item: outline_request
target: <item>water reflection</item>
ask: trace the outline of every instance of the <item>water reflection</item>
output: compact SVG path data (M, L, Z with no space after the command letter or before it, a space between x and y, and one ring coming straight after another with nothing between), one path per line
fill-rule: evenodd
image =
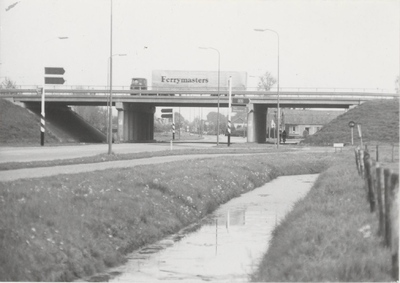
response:
M296 176L281 177L263 186L230 201L222 206L211 216L201 223L193 225L157 243L144 248L131 254L127 264L112 270L103 276L103 280L136 282L161 280L166 281L216 281L243 282L248 280L249 276L254 270L267 249L272 230L285 213L290 210L294 202L303 197L311 187L318 175L300 175Z

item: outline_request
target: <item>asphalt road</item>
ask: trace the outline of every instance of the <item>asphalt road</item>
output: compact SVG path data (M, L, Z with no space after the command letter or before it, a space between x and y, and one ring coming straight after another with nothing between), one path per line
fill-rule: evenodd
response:
M85 164L79 164L37 168L29 168L13 170L0 171L0 182L4 182L27 178L35 178L55 175L60 174L70 174L84 172L89 172L99 170L105 170L109 168L120 168L177 161L198 158L211 158L228 154L195 154L191 155L167 156L137 159ZM47 146L39 147L0 147L0 163L11 162L26 162L76 158L108 153L108 144L92 144L90 145ZM160 151L165 150L171 150L171 144L165 143L153 143L147 144L131 143L129 144L113 144L112 151L117 154ZM172 150L192 148L206 148L215 146L214 139L207 137L201 142L181 142L172 144ZM231 142L246 142L242 137L232 137ZM303 148L299 151L309 151L311 148ZM326 151L326 149L313 149L313 151ZM222 144L225 141L220 138Z
M51 146L46 145L42 147L41 146L29 147L0 147L0 163L15 162L25 162L40 161L75 158L91 156L108 153L108 144L82 144L80 145ZM112 151L116 154L162 151L171 149L171 143L124 143L122 144L112 144ZM180 141L172 144L172 149L205 148L216 146L216 136L203 136L203 139L195 142L191 141ZM231 143L241 143L246 142L246 139L239 137L231 137ZM220 139L220 143L226 142L227 137L221 136Z

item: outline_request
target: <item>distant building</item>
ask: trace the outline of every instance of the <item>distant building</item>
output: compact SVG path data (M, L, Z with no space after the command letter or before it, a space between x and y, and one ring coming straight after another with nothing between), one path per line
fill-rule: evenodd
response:
M343 111L323 110L311 110L289 109L280 109L281 115L281 130L285 129L287 134L287 138L300 138L305 135L312 135L318 131L326 124L338 116L344 113ZM276 109L269 109L267 115L267 137L275 137L275 130L272 126L277 125Z

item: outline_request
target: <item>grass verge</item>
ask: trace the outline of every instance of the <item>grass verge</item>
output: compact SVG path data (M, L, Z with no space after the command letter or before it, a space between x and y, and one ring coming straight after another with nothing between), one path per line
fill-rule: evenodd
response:
M381 238L377 236L378 219L376 214L370 213L363 181L357 174L353 155L348 151L347 157L321 174L308 195L302 200L296 203L293 209L275 229L268 250L259 266L258 271L253 274L252 281L274 282L279 281L290 281L305 282L316 281L320 282L329 281L339 281L343 282L354 281L358 282L371 281L390 281L391 259L390 251L383 247Z
M222 147L199 149L190 149L170 150L150 152L144 152L124 154L103 154L92 156L67 159L50 160L27 162L14 162L0 163L0 171L21 169L26 168L47 167L68 165L77 164L85 164L106 162L110 161L127 160L165 156L179 155L202 154L218 154L223 153L230 154L235 153L239 154L252 153L263 153L274 150L272 147L268 148L264 145L241 146L240 144L237 145L232 145L230 148ZM291 151L287 148L279 151Z
M186 226L202 218L230 199L261 185L280 175L290 175L322 172L338 159L342 155L315 154L299 153L282 155L222 157L210 159L200 159L146 166L49 177L0 183L0 277L0 281L69 281L95 273L124 262L124 255L145 244L153 242Z

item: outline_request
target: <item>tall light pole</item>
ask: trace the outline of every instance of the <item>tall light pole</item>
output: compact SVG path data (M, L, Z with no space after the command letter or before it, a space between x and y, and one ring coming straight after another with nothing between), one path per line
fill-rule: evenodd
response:
M47 40L43 42L42 53L43 80L43 84L41 100L41 120L40 124L41 136L41 140L40 142L41 146L44 146L45 132L45 89L46 81L45 77L46 71L45 72L44 54L45 54L44 50L44 46L47 42L58 39L63 40L69 38L64 36L65 37L58 37Z
M111 89L110 92L109 98L107 103L108 111L108 116L109 118L112 117L112 104L111 106L112 100L112 98ZM109 72L108 75L108 79L112 78L111 77L111 63L112 57L117 56L125 56L128 54L114 54L110 57L108 58L109 64L108 68ZM113 124L109 122L107 126L107 142L109 142L110 137L110 133L109 126ZM112 87L111 84L109 84L110 88Z
M280 121L280 103L279 98L280 100L279 94L280 90L279 89L279 35L275 30L269 29L254 29L254 31L258 31L262 32L267 31L275 33L277 37L277 48L278 46L277 55L277 117L277 127L278 131L277 140L277 148L279 148L279 139Z
M218 54L218 93L217 91L218 99L218 104L217 109L218 107L217 114L217 147L219 144L219 125L220 107L220 54L219 50L216 49L212 47L198 47L201 49L210 49L216 51Z
M111 0L110 3L110 54L109 58L110 64L110 82L109 101L109 121L108 125L109 129L108 134L108 155L112 154L112 37L112 32L113 14L112 9L113 5L113 1Z

